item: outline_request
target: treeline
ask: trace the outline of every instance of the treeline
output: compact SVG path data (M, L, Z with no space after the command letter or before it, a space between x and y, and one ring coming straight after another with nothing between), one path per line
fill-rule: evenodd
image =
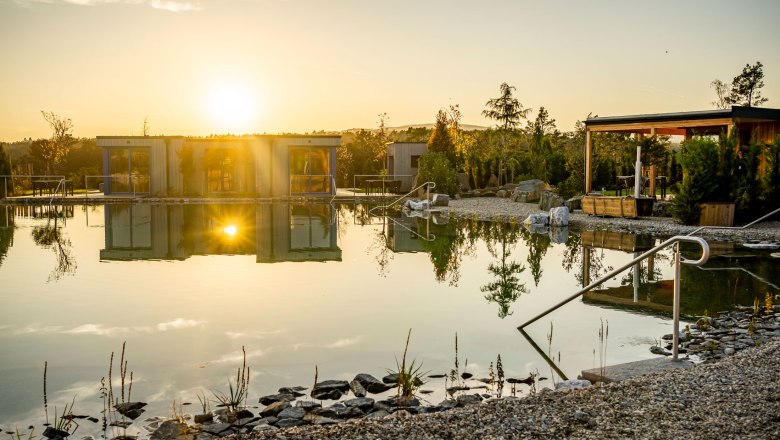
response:
M75 188L83 188L85 183L84 175L102 175L102 151L96 144L96 138L71 138L67 149L56 163L47 163L45 152L51 141L50 139L28 139L6 144L0 144L0 175L7 174L12 170L15 176L34 175L62 175L66 178L73 181ZM5 155L6 166L1 164Z

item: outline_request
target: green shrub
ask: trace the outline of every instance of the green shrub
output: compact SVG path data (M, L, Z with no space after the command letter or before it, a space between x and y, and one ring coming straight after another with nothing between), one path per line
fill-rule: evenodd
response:
M677 195L674 200L673 213L676 219L682 223L688 225L695 224L698 220L700 212L699 203L716 200L719 184L718 179L719 157L719 148L717 142L708 138L696 137L684 142L681 147L679 159L684 171L684 176Z
M419 161L418 176L418 180L419 184L430 181L435 182L436 186L435 193L445 193L453 197L458 192L457 177L455 169L448 159L445 153L439 152L428 152L420 157Z

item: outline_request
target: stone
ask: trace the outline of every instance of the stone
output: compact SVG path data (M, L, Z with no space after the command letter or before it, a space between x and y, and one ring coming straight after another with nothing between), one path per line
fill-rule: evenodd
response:
M375 400L371 398L362 397L364 398L355 398L344 401L344 404L348 407L356 407L360 409L364 412L370 411L374 407Z
M551 226L568 226L569 222L569 209L563 206L558 207L554 207L549 210L549 220Z
M290 402L295 400L296 396L292 394L284 393L278 393L280 394L269 395L263 396L259 398L259 403L265 405L269 405L273 403L281 401L285 401Z
M568 227L554 227L549 229L549 235L551 242L558 244L565 244L568 240Z
M366 415L366 418L371 419L379 419L384 418L390 415L391 414L387 411L383 410L378 410Z
M519 191L516 189L511 193L510 198L513 202L520 203L526 203L527 201L527 197L528 193L524 191Z
M666 350L661 347L655 345L650 347L650 352L657 355L661 355L668 356L672 354L672 353Z
M321 404L311 401L306 400L304 401L300 401L296 402L296 406L302 408L306 411L311 411L318 408L321 408L322 406Z
M309 422L313 424L321 426L328 425L337 424L338 422L339 421L331 418L321 416L317 416L312 420Z
M494 197L496 196L496 192L492 190L486 189L487 190L482 190L479 194L480 197Z
M328 400L326 399L338 400L342 394L350 391L350 386L348 382L343 380L327 380L316 383L312 389L310 397L321 400Z
M240 420L241 419L249 419L254 418L254 414L250 411L246 409L242 409L236 412L235 413L235 417Z
M301 392L307 389L307 387L299 386L295 386L293 387L283 387L278 389L278 393L281 394L291 394L297 397L300 397L305 395Z
M140 409L147 405L147 403L141 402L126 402L124 403L118 404L114 406L119 413L124 415L127 411L133 410Z
M217 436L221 436L229 434L233 432L231 424L225 423L213 423L215 424L202 425L200 428L201 431ZM163 424L168 423L164 422Z
M275 426L279 428L284 429L297 426L301 426L306 424L307 423L302 420L298 419L287 418L289 419L281 419L277 422Z
M500 198L504 198L508 197L508 194L506 190L501 189L496 192L496 197Z
M380 393L388 390L393 388L397 383L397 375L389 382L380 381L380 380L369 374L363 373L357 374L353 380L359 383L364 387L367 392L374 394Z
M252 432L273 431L277 430L278 428L269 424L261 424L253 427Z
M724 354L727 355L732 355L735 353L735 349L730 347L726 347L728 348L724 348Z
M540 200L542 193L547 187L546 183L541 180L537 179L533 179L519 182L514 191L516 193L525 193L525 203L536 202Z
M573 212L576 210L581 210L582 208L582 200L583 196L582 195L578 195L569 199L565 202L564 201L564 206L568 208L569 212Z
M450 201L449 195L436 193L437 194L433 194L432 199L432 206L443 207L445 207L449 205L449 201Z
M272 403L272 404L262 409L259 413L261 417L276 416L282 411L287 408L291 406L289 402L283 401Z
M490 188L495 188L499 186L499 182L498 177L492 174L491 175L488 181L487 187Z
M257 424L260 425L272 425L276 423L279 419L277 417L273 416L268 416L270 417L264 417L258 420L257 419Z
M311 395L312 398L320 400L339 400L343 395L343 393L337 389L328 389L312 390Z
M591 382L588 380L568 380L559 382L555 386L555 391L567 391L586 388L591 386Z
M539 205L539 209L544 211L548 211L552 208L564 206L564 200L557 194L551 191L545 191L540 195Z
M532 214L527 217L523 222L524 224L529 225L536 225L545 226L549 224L549 213L539 213L537 214Z
M479 404L483 400L482 397L477 394L465 394L457 397L456 402L458 407L469 406Z
M281 411L277 416L280 420L289 418L298 419L303 419L306 412L303 408L299 407L288 407Z
M134 420L138 418L146 410L139 408L136 409L131 409L124 412L123 415L127 418L131 420Z
M162 440L183 439L186 437L191 437L189 434L189 429L186 423L183 423L176 420L166 420L149 436L150 440Z
M66 431L57 429L51 426L47 426L42 435L49 439L63 439L69 436L71 434Z
M197 424L201 424L212 423L213 421L213 414L209 413L205 414L199 414L194 416L194 422Z

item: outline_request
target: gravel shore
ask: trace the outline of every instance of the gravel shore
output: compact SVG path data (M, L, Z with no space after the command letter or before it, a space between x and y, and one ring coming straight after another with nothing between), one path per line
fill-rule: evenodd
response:
M780 341L773 341L759 347L746 350L718 362L654 374L604 386L570 391L544 391L539 394L520 399L502 399L440 413L406 416L403 411L381 419L357 419L336 425L319 427L313 426L255 432L233 437L240 440L259 439L355 439L368 440L391 439L470 439L561 438L584 439L685 439L718 438L763 439L780 438Z
M575 230L606 229L614 231L623 231L639 233L646 233L662 236L683 235L694 231L697 227L678 224L673 218L665 217L642 217L637 219L611 218L591 216L585 214L580 211L570 212L570 227ZM450 214L458 216L475 217L485 220L508 220L513 218L520 222L526 219L529 215L541 212L536 203L516 203L506 198L484 197L482 198L470 198L450 201L449 210ZM707 237L720 240L749 241L780 241L780 221L769 221L758 224L746 229L738 230L709 229L699 232L698 236Z
M771 341L758 347L746 349L717 362L645 376L622 382L570 391L544 390L538 394L519 399L512 398L496 399L480 404L433 414L409 415L405 410L380 418L361 418L334 425L297 427L281 430L271 428L232 437L239 440L268 439L285 440L308 439L517 439L521 438L624 439L780 438L780 341ZM686 234L697 228L680 225L670 218L617 219L592 217L577 212L570 215L571 229L607 229L617 231L641 232L664 236ZM540 212L536 204L515 203L501 198L475 198L450 201L450 215L501 221L522 221L530 214ZM719 240L755 241L780 241L780 222L772 221L743 230L710 230L700 235Z

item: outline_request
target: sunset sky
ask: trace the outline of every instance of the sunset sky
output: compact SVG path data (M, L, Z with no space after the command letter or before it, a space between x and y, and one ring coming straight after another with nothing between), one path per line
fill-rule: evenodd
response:
M780 108L780 1L599 1L313 0L0 0L0 142L50 136L41 109L73 119L75 136L140 135L147 116L151 135L206 135L216 133L273 133L377 127L378 114L386 112L391 126L432 122L438 108L460 103L464 124L491 125L481 114L487 100L498 95L501 82L515 86L518 100L535 111L544 105L562 130L571 130L575 122L592 112L601 116L709 109L715 93L708 85L715 77L729 83L747 63L764 63L766 107Z

